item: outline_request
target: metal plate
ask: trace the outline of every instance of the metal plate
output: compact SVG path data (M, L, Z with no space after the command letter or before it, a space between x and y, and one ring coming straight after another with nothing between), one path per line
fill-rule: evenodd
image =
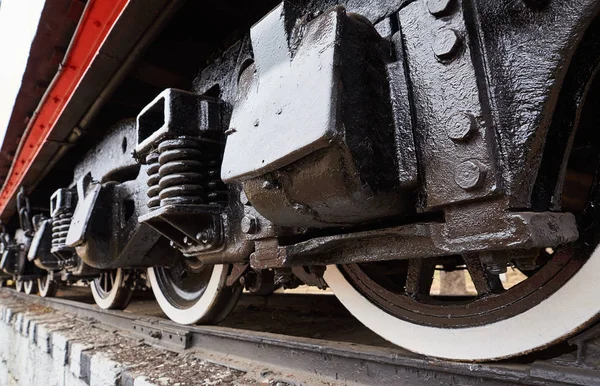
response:
M294 55L289 49L283 3L251 29L251 34L256 70L247 92L237 100L230 124L230 135L227 141L221 175L225 183L239 179L255 177L289 164L327 145L336 134L338 129L337 111L338 97L338 66L336 62L343 9L336 8L308 24L302 42Z

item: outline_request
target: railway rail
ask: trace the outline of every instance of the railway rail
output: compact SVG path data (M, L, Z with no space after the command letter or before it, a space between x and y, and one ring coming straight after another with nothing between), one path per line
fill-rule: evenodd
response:
M82 318L90 319L110 329L116 329L122 334L144 340L147 344L175 352L194 351L207 360L244 370L261 367L283 374L293 374L293 379L289 380L295 384L311 384L318 380L326 384L407 385L517 385L597 385L600 381L600 370L597 363L588 360L588 353L598 348L600 332L600 324L573 338L569 342L576 350L548 359L549 353L542 353L536 358L490 363L461 363L423 357L398 348L390 348L361 344L305 338L294 336L216 326L182 326L163 318L112 310L103 310L94 305L78 301L56 298L43 298L21 294L11 289L3 288L0 293L14 298L23 304L37 304Z

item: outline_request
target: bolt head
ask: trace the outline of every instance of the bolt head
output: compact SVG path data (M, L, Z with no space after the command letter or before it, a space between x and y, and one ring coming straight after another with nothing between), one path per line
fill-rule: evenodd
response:
M299 213L304 214L310 214L312 213L311 209L307 206L297 203L296 202L293 206L293 209Z
M507 267L506 263L491 263L486 265L486 268L489 273L494 275L498 275L502 274L507 273Z
M434 53L439 60L445 62L452 60L457 54L461 46L461 41L456 31L449 29L443 29L438 32L433 42L432 47Z
M484 165L479 162L475 160L471 160L461 163L457 168L455 174L455 181L462 189L467 190L478 188L482 186L485 180L486 173L486 169Z
M241 224L241 231L247 234L252 234L256 233L257 229L257 219L251 216L246 216L242 219Z
M428 0L427 4L429 12L436 17L440 17L448 15L451 11L454 4L454 0Z
M262 188L266 190L272 190L277 188L277 185L271 181L267 180L265 180L262 185Z
M447 134L449 138L455 141L460 142L467 140L476 129L476 123L475 118L472 114L464 113L460 112L455 114L450 118L449 123L447 129Z
M201 243L206 244L210 241L211 234L208 232L200 232L196 234L196 239L200 241Z

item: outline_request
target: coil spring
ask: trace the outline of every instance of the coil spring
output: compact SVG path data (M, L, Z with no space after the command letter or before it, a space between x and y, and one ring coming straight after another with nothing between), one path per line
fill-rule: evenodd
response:
M226 186L220 179L220 157L210 153L215 144L204 144L197 139L188 137L182 137L175 139L165 140L159 144L158 151L148 155L145 162L150 165L148 169L148 207L153 208L170 204L185 205L214 204L227 204L227 198Z
M204 176L198 172L203 168L201 147L199 141L191 138L179 138L171 140L165 140L158 146L160 167L159 172L160 179L159 184L160 191L159 196L161 205L177 204L182 205L196 205L205 203L203 186Z
M65 244L67 236L72 219L73 213L65 212L60 214L56 215L52 222L52 249L62 248Z
M150 166L147 170L148 178L147 182L148 188L147 194L149 198L147 203L148 207L152 208L160 206L160 200L158 196L160 191L159 183L160 177L158 173L160 166L159 161L159 156L157 152L151 152L146 158L146 163Z

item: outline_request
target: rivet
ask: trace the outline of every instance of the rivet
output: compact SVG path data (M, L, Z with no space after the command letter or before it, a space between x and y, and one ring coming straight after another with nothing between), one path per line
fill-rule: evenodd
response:
M251 216L246 216L242 219L241 224L241 231L247 234L252 234L256 232L257 230L257 219Z
M455 57L458 52L461 45L460 39L458 35L455 30L449 29L443 29L438 32L433 42L432 47L433 51L437 58L441 61L449 61Z
M429 12L436 17L440 17L445 16L449 14L452 8L453 0L428 0L427 4Z
M447 134L449 138L455 141L460 142L467 140L476 129L476 123L475 118L472 114L460 112L451 116L449 120L447 130Z
M462 163L457 167L455 174L455 181L462 189L467 190L477 188L482 186L485 180L486 172L485 166L478 161L474 160L473 161L469 160Z

